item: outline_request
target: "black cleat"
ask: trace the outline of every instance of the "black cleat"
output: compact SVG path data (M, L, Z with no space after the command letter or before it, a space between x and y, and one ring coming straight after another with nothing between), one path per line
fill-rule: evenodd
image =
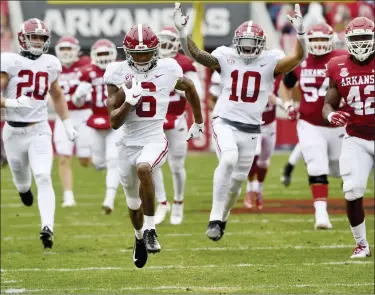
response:
M136 238L135 237L135 242L133 250L133 261L134 263L137 268L141 268L146 264L148 257L148 255L144 239L139 240Z
M19 195L24 205L29 206L31 206L33 203L33 195L31 191L31 190L30 188L27 192L23 193L19 192Z
M211 240L216 241L220 240L224 234L224 231L226 226L226 222L223 222L219 220L214 220L216 221L209 221L208 227L206 233L206 234Z
M53 244L53 234L51 230L46 226L41 230L40 235L40 239L42 242L44 246L44 249L49 248L51 249Z
M288 162L284 167L283 175L281 177L281 181L284 186L287 187L290 185L291 181L291 175L294 168L295 167Z
M157 240L157 235L155 229L146 229L143 234L144 242L148 253L152 253L154 254L160 252L161 248L160 245Z

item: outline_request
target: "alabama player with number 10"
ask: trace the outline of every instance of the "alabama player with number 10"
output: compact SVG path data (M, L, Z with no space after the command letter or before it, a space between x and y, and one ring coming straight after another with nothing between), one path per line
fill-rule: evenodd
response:
M1 100L1 108L5 108L5 118L6 122L3 131L3 139L8 161L13 177L13 181L18 191L22 201L27 206L31 206L33 202L33 196L31 190L32 179L31 172L33 173L38 192L38 204L41 217L41 227L40 238L45 248L52 248L53 242L53 231L55 207L55 193L52 185L51 174L53 160L52 133L48 121L47 98L47 92L49 92L53 100L56 111L63 123L68 139L73 141L77 134L69 117L68 108L62 90L59 85L58 78L62 68L60 61L54 56L47 54L50 43L50 33L44 23L38 19L34 18L26 21L22 24L18 36L20 48L20 53L1 53L1 90L4 96Z
M278 75L287 73L299 65L307 57L307 47L305 39L305 32L299 5L295 5L295 17L288 17L297 32L297 42L295 52L285 57L284 53L278 50L265 50L266 36L262 27L251 20L243 23L234 31L233 47L222 46L214 50L211 54L199 49L187 34L187 16L183 15L180 4L176 2L174 14L174 23L179 32L181 47L187 55L201 64L214 70L220 72L223 89L216 106L213 122L213 136L216 142L216 149L219 160L219 164L214 173L213 204L206 233L211 240L216 241L220 240L224 233L225 228L231 209L236 202L241 192L241 187L249 172L253 161L262 122L262 114L267 104L269 95L272 91L274 81Z
M350 22L346 28L345 37L349 53L330 60L327 66L327 77L329 77L329 85L323 109L323 117L329 122L337 126L346 126L346 133L344 137L339 163L340 173L343 180L343 189L346 201L347 213L353 235L357 244L351 258L364 258L372 255L366 236L365 215L363 205L363 198L369 176L374 167L375 125L374 115L375 111L375 57L374 22L364 17L357 17ZM338 111L342 96L347 104L346 112Z
M153 172L161 167L166 160L168 151L168 142L163 131L163 126L168 107L170 101L169 96L172 91L177 90L185 91L185 96L192 108L195 122L191 127L187 135L187 140L200 137L204 127L199 97L192 81L184 75L181 67L175 59L169 58L158 59L159 39L148 25L139 24L132 27L125 36L123 46L126 56L126 61L113 63L107 67L104 79L108 89L108 109L112 128L117 129L122 126L122 139L117 143L119 156L119 168L120 180L124 190L129 211L129 215L135 230L135 243L133 253L133 261L138 268L143 267L147 260L147 253L158 253L161 248L157 240L155 225L155 189L153 181ZM125 85L131 82L130 89Z

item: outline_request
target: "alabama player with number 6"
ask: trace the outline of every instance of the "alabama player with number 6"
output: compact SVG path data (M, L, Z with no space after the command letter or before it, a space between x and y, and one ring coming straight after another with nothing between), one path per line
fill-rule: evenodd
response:
M55 193L52 185L51 174L53 159L52 132L48 122L47 92L49 92L53 100L56 111L62 121L68 139L73 141L77 134L69 117L68 108L62 90L59 85L58 78L62 68L60 61L54 56L47 54L50 43L50 32L43 22L38 19L34 18L26 21L22 24L18 36L20 48L20 53L1 53L1 90L4 96L1 97L1 108L5 108L5 118L6 122L3 131L3 140L14 183L24 204L30 207L33 203L33 196L31 190L32 178L31 173L33 173L38 192L38 205L41 217L41 227L40 238L45 248L52 248L53 242L53 233L55 206Z
M182 69L174 59L170 58L158 59L159 39L149 26L138 24L131 28L124 38L123 46L126 56L126 61L113 63L107 68L104 79L108 89L108 108L111 126L115 129L122 127L123 138L117 143L119 158L119 171L121 183L124 190L129 211L129 215L135 230L135 243L133 253L133 261L138 268L143 267L147 260L147 253L158 253L161 248L157 240L154 215L155 211L155 189L153 181L153 171L160 168L166 160L168 151L168 142L163 131L163 126L168 107L170 101L169 96L172 91L177 90L185 91L185 97L192 106L195 122L188 131L187 139L198 138L203 131L203 122L199 97L192 81L184 75ZM131 89L125 85L131 81Z
M326 96L323 111L323 117L331 123L338 126L346 126L346 133L344 137L340 159L340 173L343 180L343 189L345 196L348 217L353 235L357 244L351 258L363 258L371 256L371 251L366 236L365 215L363 205L363 198L370 172L374 169L375 123L374 117L375 113L375 57L374 22L364 17L357 17L350 22L346 28L345 37L349 52L348 54L331 59L327 66L327 77L329 77L329 86ZM346 112L338 111L340 101L343 96L348 106Z
M223 89L215 109L215 116L213 122L213 136L216 141L216 146L219 164L214 173L213 200L213 205L206 234L211 240L216 241L220 240L224 233L225 228L231 209L236 202L240 194L242 184L245 180L252 164L260 132L260 126L262 122L262 113L266 106L276 77L280 74L284 74L294 69L306 58L307 52L304 29L299 4L295 5L295 17L288 17L297 32L297 42L295 52L285 57L284 53L278 50L265 51L266 37L265 32L261 26L252 21L247 21L240 25L234 33L233 48L224 46L218 48L210 54L197 48L191 38L187 36L187 17L182 13L180 3L175 3L174 22L179 32L180 42L185 53L187 55L201 64L214 70L220 72Z

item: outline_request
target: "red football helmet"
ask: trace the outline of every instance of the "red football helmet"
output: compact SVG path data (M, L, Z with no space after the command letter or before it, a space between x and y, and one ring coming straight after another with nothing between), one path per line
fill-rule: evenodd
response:
M233 40L233 43L239 55L246 60L251 60L259 56L265 47L266 41L266 36L264 31L262 27L252 21L247 21L243 23L236 29Z
M78 54L79 56L80 46L79 42L75 37L69 36L62 36L57 42L55 48L56 54L59 59L64 66L72 64L79 59Z
M307 32L308 46L308 52L313 55L319 56L327 54L333 50L333 42L334 32L331 26L325 23L321 23L312 26Z
M159 41L156 35L149 26L140 24L133 26L125 36L123 43L123 48L125 52L127 60L130 66L134 67L137 71L142 73L148 71L156 65L158 57Z
M171 57L171 58L175 57L178 52L180 48L180 45L178 33L175 27L165 27L157 34L160 44L159 52L159 56L162 58Z
M345 37L350 54L360 61L366 60L371 54L375 52L374 34L375 32L374 27L374 23L369 19L365 17L357 17L350 22L346 28Z
M48 51L50 43L50 32L42 21L36 18L33 18L26 21L20 26L20 30L18 33L18 40L20 47L21 51L28 52L34 55L38 56ZM43 40L37 40L41 35Z
M106 39L100 39L93 44L90 52L92 63L104 70L105 70L108 65L113 62L116 61L117 55L117 49L114 43Z

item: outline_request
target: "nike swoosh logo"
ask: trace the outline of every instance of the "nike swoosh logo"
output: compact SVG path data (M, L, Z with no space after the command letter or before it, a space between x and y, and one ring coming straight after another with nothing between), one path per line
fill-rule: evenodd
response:
M165 74L161 74L159 75L155 75L155 78L158 78L164 75Z
M133 255L133 262L135 262L139 259L135 257L135 250L134 248Z
M257 137L252 137L252 140L256 138Z
M262 64L264 65L259 65L262 67L268 64Z

